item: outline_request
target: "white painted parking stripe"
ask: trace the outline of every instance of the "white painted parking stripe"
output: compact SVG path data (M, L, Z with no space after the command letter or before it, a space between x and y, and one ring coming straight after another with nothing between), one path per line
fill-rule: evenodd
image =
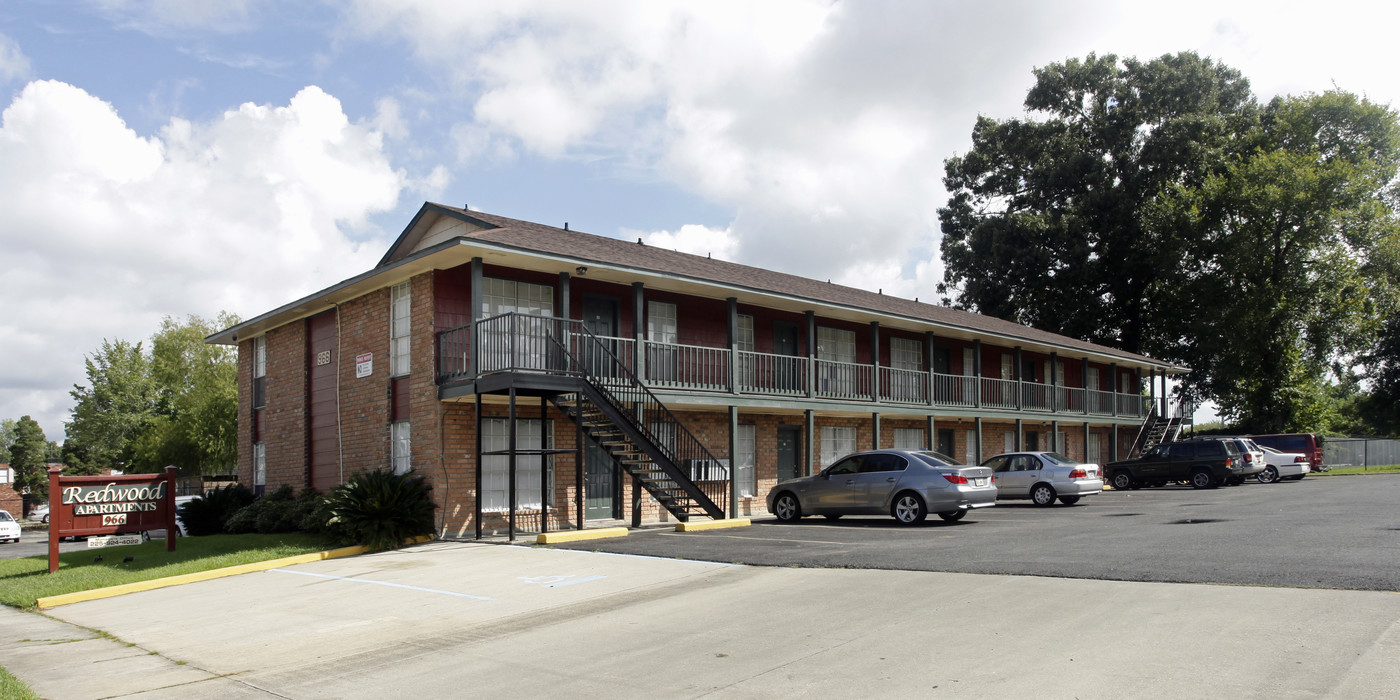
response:
M335 580L378 585L452 596L475 600L492 602L493 598L427 588L409 585L358 578L344 577L283 569L270 569L269 571Z

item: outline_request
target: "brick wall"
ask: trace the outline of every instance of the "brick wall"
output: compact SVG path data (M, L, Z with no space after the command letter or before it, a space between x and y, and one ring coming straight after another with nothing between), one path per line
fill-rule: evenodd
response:
M269 331L266 335L266 404L263 410L262 439L265 444L267 488L269 492L286 483L299 490L307 484L306 390L306 325L302 320ZM243 482L251 487L251 440L247 443L249 454L247 481ZM248 343L248 373L251 389L252 346ZM240 476L244 459L240 453ZM240 376L243 371L240 351ZM245 415L241 409L240 420Z

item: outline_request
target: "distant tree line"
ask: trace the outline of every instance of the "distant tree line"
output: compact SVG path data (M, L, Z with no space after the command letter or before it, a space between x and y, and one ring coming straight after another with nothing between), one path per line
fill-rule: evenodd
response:
M939 289L946 303L1189 366L1181 391L1187 398L1214 400L1232 428L1256 432L1297 431L1396 434L1400 429L1400 185L1400 131L1395 110L1342 90L1257 101L1240 72L1192 52L1145 60L1092 55L1037 69L1021 119L978 118L970 151L944 162L950 200L940 211L945 277Z

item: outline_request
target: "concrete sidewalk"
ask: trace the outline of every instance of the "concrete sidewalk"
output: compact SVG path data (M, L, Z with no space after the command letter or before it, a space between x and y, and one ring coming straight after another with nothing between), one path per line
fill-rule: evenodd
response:
M56 608L46 616L0 609L0 663L47 698L343 698L404 696L466 697L537 694L624 698L866 696L900 693L968 697L1384 697L1400 686L1400 594L866 570L765 568L501 545L439 542L392 552L333 560Z

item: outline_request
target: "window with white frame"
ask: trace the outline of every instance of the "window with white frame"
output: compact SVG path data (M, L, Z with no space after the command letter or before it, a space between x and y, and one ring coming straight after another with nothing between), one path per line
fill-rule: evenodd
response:
M919 374L923 369L923 341L907 338L893 337L890 340L890 365L892 369L891 376L891 386L888 388L892 397L898 400L915 401L923 399L927 381Z
M489 277L482 279L481 311L483 320L509 313L521 314L513 322L499 321L485 324L479 337L482 344L479 369L484 372L508 367L535 368L546 367L549 344L544 335L550 327L541 319L553 316L553 286Z
M829 466L840 458L857 451L856 446L856 431L855 427L835 426L823 426L821 430L821 455L823 466Z
M1103 453L1102 435L1098 433L1090 433L1088 437L1086 455L1086 461L1091 463L1104 464Z
M404 474L411 470L411 433L409 420L392 422L390 425L391 457L394 474Z
M648 301L647 318L647 339L653 342L671 344L678 344L678 312L677 305L673 303L657 301Z
M817 331L817 359L824 362L841 364L818 364L821 369L821 389L827 392L842 395L853 395L858 388L857 368L851 366L856 360L856 333L850 330L818 326Z
M11 470L8 468L0 468L0 483L12 483L13 480L11 474Z
M1086 387L1091 390L1098 391L1102 389L1099 368L1090 366L1087 371Z
M409 374L411 365L410 346L410 324L411 300L410 283L404 282L391 287L390 352L390 362L391 376L397 377Z
M266 335L256 337L253 341L253 408L260 408L265 406L266 400L265 380L266 374Z
M893 432L893 446L895 449L914 450L922 450L926 449L925 438L925 431L921 428L895 428Z
M975 429L968 429L965 435L965 454L964 463L969 465L978 464L976 447L977 439Z
M974 376L976 371L976 362L973 348L963 348L963 359L962 376Z
M755 346L754 319L752 315L738 314L736 321L736 332L735 345L737 350L741 353L738 358L739 382L744 386L754 386L756 378L756 357L742 354L755 352Z
M1004 434L1004 439L1003 452L1012 452L1016 451L1015 436L1015 432L1012 430L1007 430Z
M1066 432L1056 432L1056 443L1052 450L1053 451L1058 453L1068 455L1068 440Z
M541 506L541 471L548 467L549 493L545 494L552 502L553 476L552 461L541 455L516 454L516 469L517 509L539 510ZM504 454L492 455L482 455L482 478L481 495L483 512L503 512L509 510L509 456ZM516 419L516 450L535 450L548 449L545 422L538 419ZM504 418L482 418L482 452L496 452L509 450L509 420Z
M264 442L256 442L253 446L253 482L255 493L261 493L266 485L266 447Z
M742 424L737 426L736 439L736 452L734 459L736 485L739 497L753 497L757 496L756 473L756 425Z

